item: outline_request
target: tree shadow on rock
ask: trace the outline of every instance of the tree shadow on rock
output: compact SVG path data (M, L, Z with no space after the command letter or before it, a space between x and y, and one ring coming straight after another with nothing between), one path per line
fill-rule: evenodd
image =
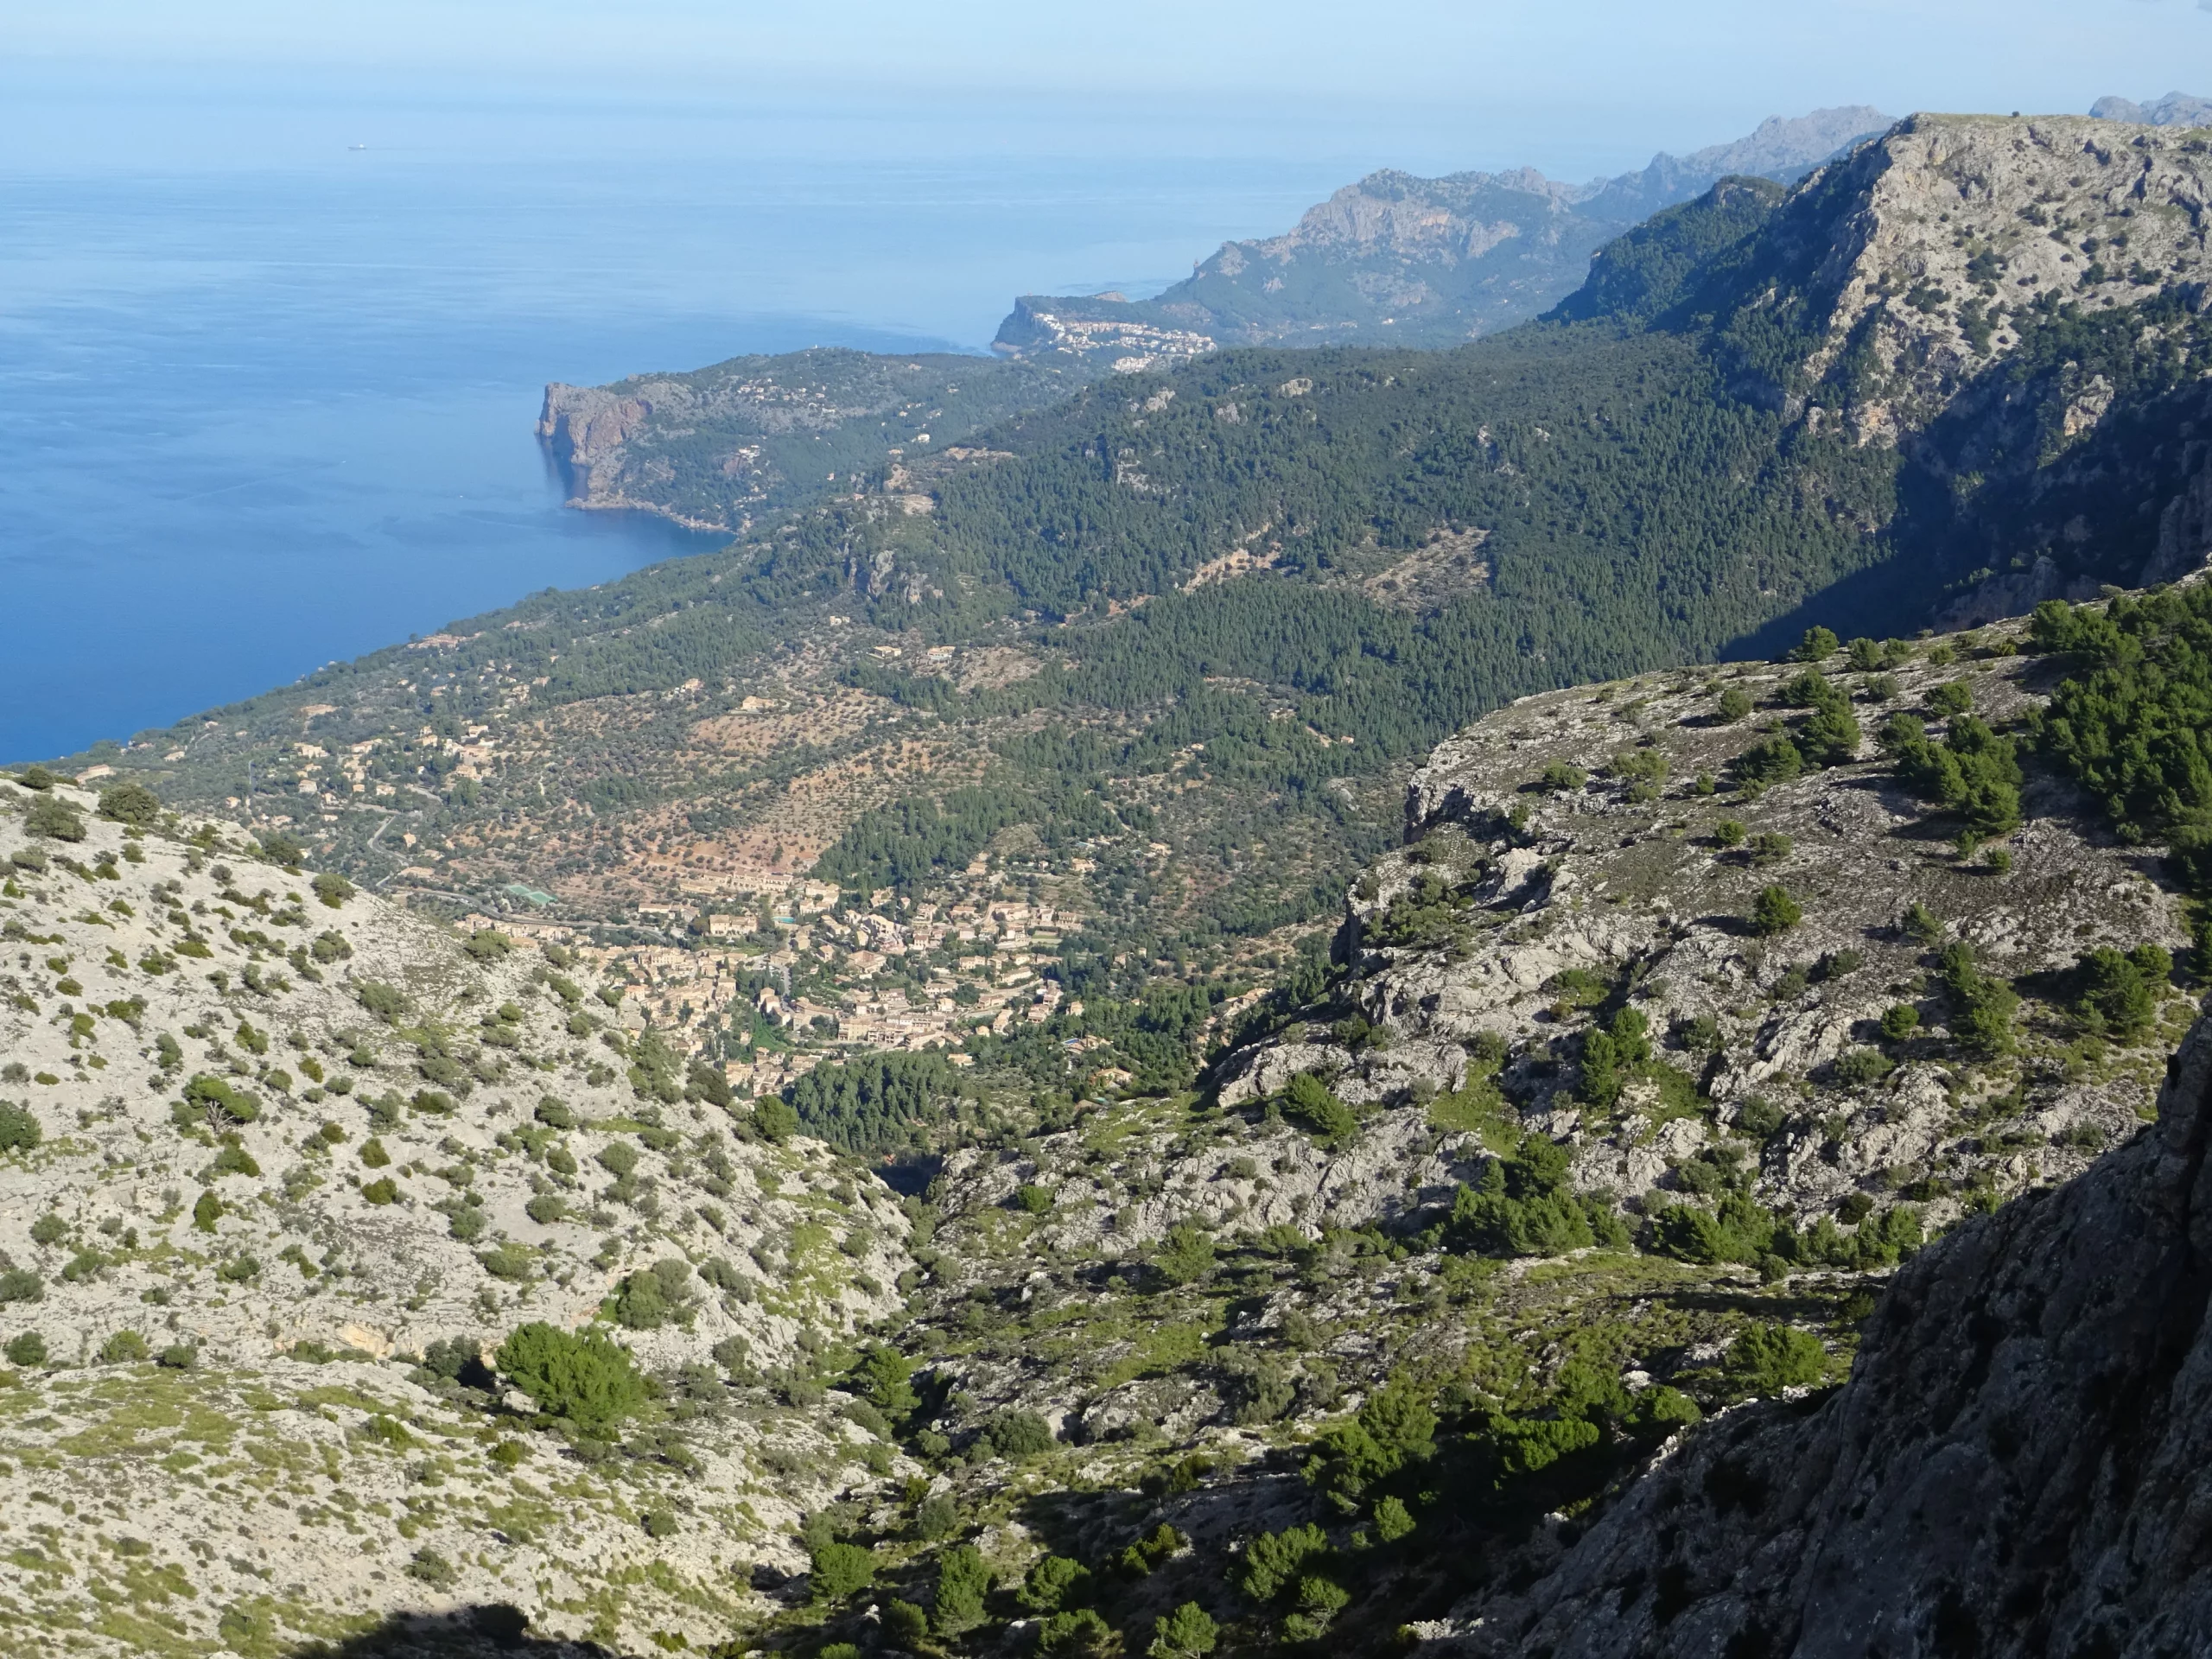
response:
M621 1659L621 1656L594 1643L532 1635L526 1613L509 1604L488 1604L436 1612L399 1611L388 1615L372 1628L341 1640L315 1640L289 1649L289 1659Z

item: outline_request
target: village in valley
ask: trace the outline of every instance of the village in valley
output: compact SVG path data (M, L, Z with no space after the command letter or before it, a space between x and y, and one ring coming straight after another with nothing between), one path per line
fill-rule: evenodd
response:
M717 1060L738 1095L772 1094L823 1062L857 1052L946 1050L952 1065L970 1063L962 1046L972 1037L1084 1011L1046 971L1074 916L1050 903L993 897L1000 885L982 859L965 878L970 890L942 902L913 902L886 888L869 894L864 908L834 884L804 878L758 895L759 911L744 914L663 904L641 906L640 922L683 943L594 943L589 931L564 923L469 914L462 927L488 927L563 946L633 989L624 1001L623 1019L634 1027L652 1026L692 1057ZM1079 1054L1098 1039L1077 1038L1069 1046Z

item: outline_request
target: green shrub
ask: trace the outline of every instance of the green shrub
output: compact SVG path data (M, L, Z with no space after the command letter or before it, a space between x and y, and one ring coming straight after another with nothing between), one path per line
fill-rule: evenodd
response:
M1359 1121L1350 1107L1334 1094L1320 1078L1309 1071L1294 1074L1282 1094L1283 1113L1328 1147L1338 1146L1357 1134Z
M1611 1109L1618 1102L1625 1082L1649 1063L1650 1056L1648 1016L1637 1008L1624 1007L1606 1027L1593 1026L1581 1037L1582 1096L1599 1109Z
M2013 740L1994 733L1984 721L1962 713L1954 718L1941 746L1928 740L1923 722L1901 712L1885 722L1879 737L1882 748L1891 756L1897 775L1918 795L1961 817L1972 834L1986 839L2010 834L2020 823L2019 788L2023 779Z
M1751 713L1753 706L1752 700L1740 687L1731 685L1723 689L1717 700L1716 710L1719 720L1725 724L1732 724L1739 721Z
M916 1537L926 1542L933 1542L955 1535L961 1529L960 1514L957 1502L949 1492L926 1496L916 1508L912 1521L912 1529Z
M1752 1096L1738 1109L1735 1126L1747 1134L1762 1140L1767 1139L1780 1130L1786 1120L1783 1109L1762 1096Z
M1964 681L1955 681L1937 685L1929 690L1926 697L1927 705L1939 716L1948 718L1966 714L1974 707L1974 697L1970 688Z
M1951 997L1952 1009L1948 1023L1955 1040L1970 1053L1985 1059L2010 1052L2013 1045L2012 1023L2020 999L2005 981L1984 974L1978 969L1972 947L1962 941L1953 941L1938 952L1938 969Z
M679 1523L674 1510L665 1506L657 1506L647 1510L642 1517L642 1528L650 1537L659 1540L674 1536L679 1529Z
M680 1269L684 1279L689 1277L689 1266L678 1260L657 1263L652 1269L633 1273L622 1279L613 1298L611 1312L618 1323L631 1330L655 1330L688 1312L688 1305L679 1299L683 1279L663 1269Z
M1106 1659L1120 1652L1119 1637L1096 1611L1084 1608L1055 1613L1045 1620L1039 1630L1039 1652L1051 1659Z
M1587 774L1584 770L1563 760L1554 760L1547 765L1535 783L1535 787L1541 792L1556 793L1577 791L1584 788L1587 782Z
M373 1135L362 1143L357 1153L359 1160L366 1166L372 1168L389 1167L392 1161L389 1152L379 1138Z
M2085 1029L2128 1043L2147 1032L2157 1013L2160 992L2172 973L2171 956L2160 946L2147 944L2126 953L2107 946L2082 955L2075 971L2076 1016Z
M1828 1358L1820 1341L1808 1333L1782 1324L1754 1324L1746 1327L1731 1345L1724 1364L1727 1375L1741 1387L1755 1394L1773 1395L1786 1388L1809 1386L1825 1379Z
M918 1649L927 1639L929 1632L928 1617L924 1609L912 1602L893 1599L883 1605L880 1616L885 1633L893 1644L911 1651Z
M156 1357L156 1363L163 1368L181 1370L192 1370L197 1365L198 1350L195 1344L186 1343L175 1343L164 1347Z
M984 1558L974 1546L963 1544L951 1547L941 1554L932 1623L938 1634L955 1638L985 1622L985 1599L991 1587L991 1572Z
M1154 1639L1147 1650L1148 1659L1205 1659L1217 1649L1219 1634L1216 1623L1197 1603L1186 1602L1168 1614L1156 1618Z
M1017 1461L1043 1454L1052 1449L1056 1441L1049 1426L1042 1417L1032 1411L1011 1410L1000 1413L992 1420L989 1433L994 1446L1001 1456Z
M1804 766L1804 755L1787 734L1777 731L1736 756L1729 764L1729 770L1741 784L1765 787L1791 782L1802 774Z
M497 1367L549 1417L563 1420L587 1432L602 1431L641 1409L648 1397L648 1389L629 1352L595 1330L573 1334L541 1321L520 1325L505 1339L494 1357Z
M567 1214L567 1201L562 1195L556 1193L544 1193L533 1196L525 1204L525 1212L532 1221L543 1224L550 1224L564 1218Z
M195 1230L212 1234L217 1230L216 1224L226 1211L226 1207L213 1191L202 1192L194 1206L193 1224Z
M150 1358L150 1350L144 1335L134 1330L125 1329L115 1332L108 1338L99 1351L99 1357L103 1363L140 1363Z
M480 963L489 963L503 960L514 948L512 939L493 930L486 929L474 931L462 945L467 954Z
M1840 643L1834 632L1827 627L1816 626L1807 630L1790 654L1790 660L1811 664L1823 663L1840 648Z
M194 1076L182 1090L184 1102L188 1109L204 1118L214 1128L228 1124L246 1124L258 1120L261 1108L253 1096L232 1086L226 1079L208 1074Z
M1763 888L1755 899L1749 920L1753 931L1762 936L1774 936L1796 925L1803 919L1802 908L1785 888L1777 883Z
M218 1178L230 1173L257 1178L261 1173L258 1164L246 1150L236 1135L224 1136L209 1173Z
M304 848L289 836L279 831L261 831L259 835L262 854L268 861L288 869L296 869L304 861L306 855Z
M535 1108L534 1115L537 1121L556 1129L569 1130L576 1127L577 1120L572 1110L558 1098L549 1095L541 1098Z
M1724 819L1716 823L1713 830L1713 839L1721 848L1732 849L1742 846L1746 839L1746 826L1739 821L1732 819Z
M1037 1614L1051 1614L1083 1599L1088 1591L1090 1574L1078 1561L1065 1556L1047 1555L1037 1561L1030 1569L1021 1586L1015 1592L1017 1600L1027 1610Z
M528 1456L527 1447L520 1441L508 1439L499 1441L487 1454L490 1460L499 1468L511 1471L522 1464Z
M912 1363L890 1344L878 1343L864 1351L851 1376L855 1386L861 1396L892 1418L902 1417L917 1408L920 1401L911 1382Z
M25 816L24 829L30 836L74 843L84 841L88 831L82 817L75 809L60 798L49 795L35 801Z
M30 1229L30 1236L35 1243L41 1247L50 1246L67 1235L68 1224L58 1213L50 1211L39 1217Z
M465 1206L454 1211L449 1219L448 1231L450 1237L465 1243L472 1243L481 1238L488 1229L488 1221L480 1207Z
M1881 1081L1895 1069L1894 1063L1874 1049L1861 1048L1849 1051L1838 1057L1833 1063L1833 1073L1836 1083L1846 1087L1862 1087Z
M756 1102L752 1113L753 1127L767 1141L779 1144L800 1132L801 1123L796 1109L779 1096L768 1096Z
M1054 1205L1054 1194L1051 1188L1033 1184L1025 1184L1017 1188L1014 1197L1016 1206L1032 1216L1041 1216L1050 1211Z
M1153 1252L1152 1267L1170 1287L1178 1287L1197 1281L1212 1270L1217 1256L1211 1236L1187 1221L1171 1227L1162 1243Z
M531 1278L537 1257L528 1248L514 1242L507 1242L479 1255L478 1261L491 1277L508 1282L526 1283Z
M407 1576L440 1590L450 1589L458 1580L458 1572L444 1556L434 1549L426 1548L416 1551L404 1571Z
M386 1205L399 1202L401 1194L395 1180L388 1176L366 1184L360 1190L361 1196L365 1202L377 1205Z
M126 781L105 790L99 798L98 815L104 819L140 828L153 824L159 817L162 805L154 791L137 783Z
M411 1006L410 1000L402 992L392 987L378 982L365 981L355 986L355 996L365 1011L389 1024L396 1025L408 1012Z
M1580 1199L1567 1186L1571 1152L1540 1134L1526 1134L1513 1154L1489 1161L1473 1186L1462 1186L1456 1194L1446 1236L1455 1248L1496 1255L1554 1255L1597 1243L1601 1225L1609 1243L1626 1242L1619 1220L1598 1201Z
M61 780L59 776L42 766L34 764L22 769L16 774L16 781L26 789L41 792L49 791Z
M1920 1011L1911 1004L1892 1004L1880 1017L1880 1029L1885 1039L1894 1042L1902 1042L1910 1038L1918 1030L1921 1021Z
M619 1179L626 1178L635 1171L639 1160L639 1154L636 1147L627 1142L617 1141L602 1148L596 1156L596 1161Z
M355 893L353 885L344 876L333 873L319 873L312 879L311 888L320 903L326 907L338 909Z
M20 1367L32 1367L43 1364L48 1357L48 1345L42 1335L35 1331L27 1331L10 1339L5 1346L4 1356L10 1363Z
M828 1605L842 1605L874 1584L876 1565L873 1552L863 1547L830 1541L817 1545L810 1552L810 1590L815 1600Z
M1254 1601L1264 1604L1273 1601L1284 1591L1293 1586L1308 1564L1317 1564L1327 1557L1329 1548L1325 1534L1319 1525L1309 1524L1255 1537L1247 1548L1239 1587Z
M1386 1496L1375 1505L1374 1516L1376 1533L1384 1543L1395 1542L1410 1535L1415 1529L1415 1522L1402 1501L1395 1496Z

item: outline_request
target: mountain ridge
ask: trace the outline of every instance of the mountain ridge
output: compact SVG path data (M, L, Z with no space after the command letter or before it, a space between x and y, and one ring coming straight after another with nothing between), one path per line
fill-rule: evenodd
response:
M1726 174L1753 173L1788 182L1891 122L1868 106L1844 106L1793 118L1770 118L1750 136L1676 157L1662 153L1640 171L1576 185L1551 181L1532 168L1421 179L1391 168L1369 175L1308 211L1292 231L1274 238L1226 244L1186 278L1149 301L1024 296L1001 328L994 348L1012 354L1109 355L1126 365L1221 346L1338 340L1389 327L1389 343L1431 346L1459 344L1545 311L1580 285L1588 256L1605 241L1663 207L1698 195ZM1290 285L1314 288L1298 310L1269 296ZM1306 255L1327 268L1306 274Z

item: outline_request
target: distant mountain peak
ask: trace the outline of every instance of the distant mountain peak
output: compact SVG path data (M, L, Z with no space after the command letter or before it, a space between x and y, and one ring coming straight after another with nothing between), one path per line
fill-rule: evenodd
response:
M994 348L1013 355L1063 354L1136 369L1224 346L1367 340L1427 346L1449 346L1529 320L1569 296L1582 283L1596 250L1654 213L1698 196L1724 175L1745 173L1789 184L1856 142L1891 126L1891 117L1859 105L1767 119L1748 136L1679 157L1662 153L1640 171L1576 184L1551 179L1533 166L1424 178L1398 168L1381 168L1334 192L1281 235L1225 244L1185 279L1147 302L1116 302L1104 296L1022 296L1000 329Z
M1867 105L1822 108L1799 118L1769 117L1745 138L1703 148L1678 159L1688 168L1717 175L1738 174L1770 176L1794 169L1809 169L1859 140L1891 126L1894 118ZM1662 155L1654 163L1669 159Z
M2093 118L2130 124L2158 126L2212 126L2212 99L2174 91L2146 105L2112 95L2097 99L2088 112Z

